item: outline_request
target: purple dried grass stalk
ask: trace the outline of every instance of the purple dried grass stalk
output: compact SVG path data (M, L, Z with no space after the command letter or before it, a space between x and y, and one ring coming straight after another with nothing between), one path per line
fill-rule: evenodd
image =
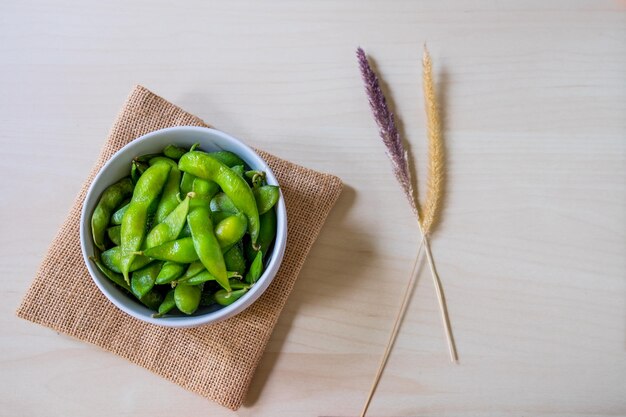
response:
M379 128L379 134L386 148L386 153L392 164L394 175L399 182L416 216L419 218L418 208L415 199L408 159L408 154L404 146L395 122L394 114L390 110L376 74L371 67L364 51L359 47L356 52L362 77L373 117Z

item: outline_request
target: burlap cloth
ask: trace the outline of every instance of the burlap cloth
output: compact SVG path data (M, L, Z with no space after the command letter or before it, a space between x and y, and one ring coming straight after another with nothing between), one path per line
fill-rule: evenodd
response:
M67 218L51 245L17 312L18 316L104 348L169 380L231 409L238 409L243 402L254 373L282 309L289 295L309 251L341 191L342 183L337 177L304 168L261 151L260 155L267 161L280 183L288 214L288 238L283 262L272 284L254 304L242 313L224 322L192 329L169 329L145 323L130 317L118 309L103 296L93 282L83 262L79 240L79 221L82 204L88 187L101 166L119 149L135 138L154 130L177 125L208 126L201 120L138 85L132 92L117 119L96 163L76 199Z

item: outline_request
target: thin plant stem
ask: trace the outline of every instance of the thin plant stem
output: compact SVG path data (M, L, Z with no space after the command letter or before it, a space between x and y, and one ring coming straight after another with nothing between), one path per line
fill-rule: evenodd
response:
M426 240L425 236L421 241L417 251L410 279L407 284L401 304L398 312L386 347L373 382L362 410L360 416L365 417L366 414L387 362L399 330L401 325L402 319L405 314L417 277L418 265L418 261L423 248L424 248Z
M427 258L437 297L440 309L441 316L444 326L451 362L456 363L458 362L458 357L450 323L449 316L441 282L436 269L432 255L429 241L426 235L424 235L423 240Z

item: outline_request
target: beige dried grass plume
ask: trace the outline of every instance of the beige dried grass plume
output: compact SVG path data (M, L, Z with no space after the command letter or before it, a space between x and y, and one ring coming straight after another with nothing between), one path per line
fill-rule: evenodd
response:
M422 208L421 220L423 234L430 235L440 216L445 182L445 173L444 168L445 154L443 141L440 115L437 97L435 91L432 70L432 62L426 46L424 46L423 61L423 86L427 119L427 130L429 159L427 189L427 193L425 203Z

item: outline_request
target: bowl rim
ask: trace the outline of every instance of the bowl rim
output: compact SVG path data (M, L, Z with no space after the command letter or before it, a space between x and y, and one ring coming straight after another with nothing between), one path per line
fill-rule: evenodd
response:
M106 298L118 308L130 316L149 323L161 326L175 328L185 328L196 327L225 320L241 312L252 305L265 291L270 285L281 266L285 250L287 237L287 213L282 190L276 206L277 218L277 231L271 255L263 274L251 289L233 304L208 313L195 316L166 316L159 318L155 318L148 314L141 312L142 309L149 312L147 308L137 303L138 310L133 309L118 300L117 295L112 293L102 282L110 282L95 266L89 258L87 251L87 240L91 238L91 226L87 227L91 213L87 213L88 202L100 196L95 194L94 185L98 183L114 160L134 148L156 136L172 134L183 131L193 132L202 135L210 134L219 137L226 142L242 148L256 159L265 171L268 184L280 185L268 164L257 152L242 141L222 131L212 128L193 126L174 126L153 131L134 139L118 150L106 161L92 180L82 203L79 225L79 233L81 249L83 259L93 281ZM127 297L121 290L115 288L122 296ZM171 142L176 144L175 139Z

